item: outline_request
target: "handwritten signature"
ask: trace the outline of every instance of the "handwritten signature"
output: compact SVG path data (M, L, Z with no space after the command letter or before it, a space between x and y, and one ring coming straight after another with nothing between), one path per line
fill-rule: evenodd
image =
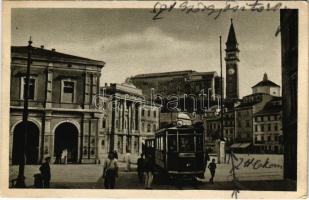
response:
M268 156L265 160L262 160L254 158L247 158L247 159L240 157L241 158L237 158L235 154L232 154L234 161L234 166L231 167L230 174L233 170L233 168L236 170L238 170L242 168L249 168L249 167L255 170L263 168L278 168L282 169L283 167L282 165L274 163L273 164ZM229 158L228 162L228 164L230 160Z
M174 9L178 9L182 12L187 13L185 14L193 13L204 12L209 16L214 16L214 19L218 19L223 12L232 11L234 12L241 11L249 10L254 12L271 11L277 11L283 8L283 6L281 2L277 2L277 3L271 6L270 2L266 4L259 2L259 0L254 1L256 2L250 3L246 3L245 6L241 6L237 5L233 6L229 3L228 2L224 8L216 8L214 4L206 4L206 2L191 2L187 1L183 2L176 2L176 1L171 4L163 2L156 2L153 8L152 13L155 15L151 18L154 20L158 20L163 18L162 15L164 13L171 13Z

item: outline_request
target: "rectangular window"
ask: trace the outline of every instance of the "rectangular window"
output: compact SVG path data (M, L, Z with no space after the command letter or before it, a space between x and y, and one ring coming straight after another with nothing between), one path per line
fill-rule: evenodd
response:
M246 120L246 127L250 127L250 120Z
M119 123L117 119L115 122L116 129L117 128L119 128Z
M30 78L29 81L29 86L28 95L28 99L33 100L34 100L35 92L35 80L34 78ZM27 88L26 87L26 78L23 78L23 99L25 99L25 92Z
M264 132L264 124L262 124L261 127L261 131Z
M103 119L102 122L102 128L106 128L106 119Z
M147 124L147 132L151 132L151 125L149 124Z
M62 100L63 102L72 103L74 100L74 82L70 81L63 81L63 87L62 96Z
M190 135L180 135L179 138L179 152L193 152L194 150L194 138Z
M238 125L240 129L241 127L241 121L238 121Z
M257 125L255 125L255 126L255 130L257 133L258 129Z
M153 112L154 116L155 118L156 116L156 111Z
M145 110L143 108L142 110L142 116L146 115L145 114Z
M271 141L271 136L268 136L268 137L267 141Z
M168 151L171 152L176 152L177 150L177 139L176 135L169 135L168 138Z
M277 130L278 132L278 124L276 123L274 128L276 132Z
M268 124L268 131L271 131L271 124Z

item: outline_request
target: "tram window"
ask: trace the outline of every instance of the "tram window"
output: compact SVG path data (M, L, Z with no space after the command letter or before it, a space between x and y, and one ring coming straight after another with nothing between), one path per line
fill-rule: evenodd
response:
M158 149L158 144L159 146L158 142L158 138L156 138L155 145L156 149Z
M181 135L179 138L179 151L182 152L190 152L194 151L194 137L193 137L190 135Z
M176 135L169 135L168 138L168 150L169 152L173 152L177 151L177 139Z
M160 150L162 150L163 152L164 148L164 144L163 137L160 137Z
M202 151L203 147L203 139L202 135L197 135L196 138L196 150L198 151Z

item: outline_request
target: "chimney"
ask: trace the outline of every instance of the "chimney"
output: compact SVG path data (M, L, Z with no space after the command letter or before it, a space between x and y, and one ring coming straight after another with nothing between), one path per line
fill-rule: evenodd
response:
M41 45L40 48L43 49L44 49L44 45Z
M52 52L55 52L57 50L54 48L52 48Z

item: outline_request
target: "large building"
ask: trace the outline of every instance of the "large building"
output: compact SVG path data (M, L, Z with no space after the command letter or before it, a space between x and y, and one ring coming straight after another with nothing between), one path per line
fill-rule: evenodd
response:
M26 144L25 148L26 164L35 164L41 162L45 155L50 155L54 161L64 149L68 149L68 163L95 163L98 158L97 150L98 146L98 142L97 138L98 132L99 112L92 103L93 100L99 91L99 82L101 75L101 70L105 64L104 62L66 54L58 52L54 49L50 50L42 48L31 47L31 62L28 99L29 103L28 133L25 143L24 136L24 130L22 120L25 89L26 89L25 79L26 75L28 46L15 46L11 48L11 69L10 110L10 160L12 164L18 164L23 154L22 145Z
M159 127L159 120L160 112L159 107L146 102L141 90L137 88L131 83L124 83L122 84L112 84L101 87L100 95L103 97L104 114L101 116L102 126L100 130L100 135L102 147L100 153L100 160L104 159L107 155L108 151L116 150L121 160L128 151L136 157L142 152L142 145L147 137L154 134Z
M200 94L203 89L205 94L209 93L210 97L214 100L216 94L220 94L221 90L220 80L221 79L216 72L198 72L190 70L185 71L179 71L158 73L140 74L130 78L135 86L141 89L146 96L146 97L150 98L152 89L155 95L160 95L164 97L171 95L183 96L185 94L192 94L196 95Z
M271 152L271 151L275 152L279 152L282 148L277 145L278 140L276 141L272 141L281 135L279 128L280 124L277 121L282 120L276 118L276 121L270 119L266 126L263 121L257 121L262 115L264 120L265 116L267 119L274 115L278 116L279 114L281 117L281 106L277 104L277 100L280 93L280 86L271 81L267 79L267 74L265 73L262 81L252 87L253 89L253 94L243 97L239 105L235 107L235 142L244 143L248 146L252 146L252 144L256 146L262 146L260 150ZM264 139L264 135L267 139L270 137L274 139L269 140L269 144L265 146L266 143L262 138ZM273 129L272 130L271 126L278 127Z
M283 153L282 136L282 102L281 97L275 97L267 103L262 110L254 114L253 124L254 128L254 132L253 145L257 148L255 148L257 152L266 153Z
M262 81L261 81L252 87L252 93L254 94L259 93L263 93L268 94L274 96L280 96L280 86L273 82L268 79L267 73L265 73Z

